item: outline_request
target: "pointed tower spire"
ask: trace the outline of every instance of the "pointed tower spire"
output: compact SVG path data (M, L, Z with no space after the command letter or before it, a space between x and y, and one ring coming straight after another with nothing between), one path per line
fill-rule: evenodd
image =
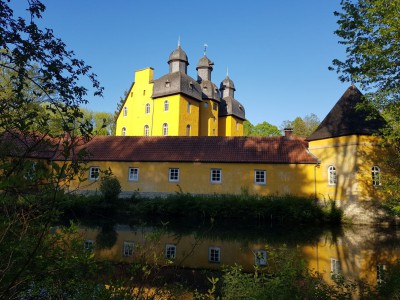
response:
M180 36L178 36L178 45L177 45L179 49L180 45Z
M204 56L206 56L206 51L208 46L205 42L204 47Z
M229 73L228 68L227 66L226 77L229 77Z

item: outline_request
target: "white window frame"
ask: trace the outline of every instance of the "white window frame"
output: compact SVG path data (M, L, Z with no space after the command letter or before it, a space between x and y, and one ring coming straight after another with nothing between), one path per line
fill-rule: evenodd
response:
M146 124L144 127L144 136L149 136L149 126Z
M121 130L121 134L122 136L126 136L126 127L123 127Z
M257 169L255 170L254 171L254 183L257 185L266 185L266 170L261 170Z
M123 246L123 255L124 257L128 257L133 256L134 252L134 242L132 241L124 241Z
M175 244L166 244L165 247L165 258L170 259L175 259L176 257L176 248L177 248Z
M169 124L165 123L163 125L162 131L163 129L163 136L168 136L168 125Z
M215 169L215 168L210 170L210 182L213 184L221 184L222 182L222 169Z
M128 107L126 106L124 106L123 111L123 117L126 117L128 113Z
M170 111L169 110L169 102L170 101L166 100L164 102L164 112Z
M221 259L221 251L220 247L209 247L208 252L208 258L209 262L214 263L220 263Z
M333 186L337 185L337 171L335 166L334 165L330 165L329 167L328 165L328 171L327 169L328 175L328 185Z
M341 273L341 271L340 260L336 258L331 258L331 278L334 279L338 277Z
M266 266L267 264L267 251L265 250L256 250L255 252L254 250L255 261L255 265L258 266Z
M384 264L378 264L377 267L377 284L378 286L383 284L385 282L385 278L387 270L387 266Z
M99 179L100 177L100 167L99 167L94 166L89 168L89 180L94 181ZM97 174L97 176L95 176L93 175Z
M128 180L131 181L135 181L135 182L139 181L139 168L137 167L129 167L128 172Z
M374 165L371 169L372 180L372 184L374 187L381 186L381 171L379 167L379 166Z
M150 114L150 103L146 103L145 108L145 114Z
M169 182L179 182L180 176L180 172L179 168L169 168L168 175Z

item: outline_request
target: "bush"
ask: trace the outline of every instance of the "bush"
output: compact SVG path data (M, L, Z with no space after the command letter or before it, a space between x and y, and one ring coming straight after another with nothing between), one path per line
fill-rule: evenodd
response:
M119 181L116 177L112 176L108 177L109 176L102 178L100 184L100 191L105 201L113 201L117 200L122 190L121 189L121 185Z

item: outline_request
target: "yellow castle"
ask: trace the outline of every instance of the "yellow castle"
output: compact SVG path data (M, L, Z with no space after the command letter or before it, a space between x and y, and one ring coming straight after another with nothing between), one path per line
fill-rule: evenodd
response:
M169 66L169 73L157 79L153 78L153 67L135 71L135 81L132 85L127 95L119 113L116 124L116 136L243 136L243 122L245 118L245 110L242 104L234 98L235 87L233 82L228 76L221 82L220 89L210 80L214 64L205 54L199 61L196 68L198 76L197 81L187 74L187 68L189 64L188 57L178 42L178 47L170 54L168 62Z

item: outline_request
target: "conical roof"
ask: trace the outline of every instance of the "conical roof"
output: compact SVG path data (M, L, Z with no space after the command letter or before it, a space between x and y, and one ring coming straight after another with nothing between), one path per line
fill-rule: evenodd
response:
M214 63L209 59L208 58L205 54L199 61L197 65L196 70L198 70L200 68L208 68L212 70L213 70L213 67Z
M184 50L183 50L179 45L177 49L176 49L170 54L168 62L169 64L172 61L183 61L189 64L187 55L186 54Z
M220 89L222 90L226 88L231 88L231 89L235 90L235 87L233 81L228 77L230 76L226 75L226 78L222 81L220 85Z
M378 133L385 126L386 122L376 110L373 117L370 111L356 106L362 102L362 93L352 84L346 91L317 128L307 139L309 141L317 140L342 136L355 135L373 135Z

